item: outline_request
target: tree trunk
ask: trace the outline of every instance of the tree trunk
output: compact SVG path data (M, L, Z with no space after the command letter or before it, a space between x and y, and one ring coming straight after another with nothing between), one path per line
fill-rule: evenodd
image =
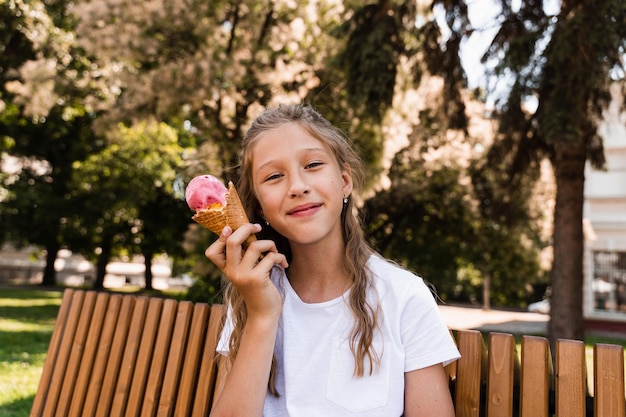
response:
M56 286L56 275L55 264L60 246L56 241L55 241L46 245L46 263L43 274L42 286Z
M578 143L571 143L563 142L557 145L555 151L554 167L556 183L556 196L554 218L553 245L554 255L551 276L551 315L549 325L549 338L553 349L558 338L565 338L583 340L584 336L583 309L583 254L584 248L583 223L583 215L586 151L586 141L581 139Z
M483 310L487 311L491 310L490 300L491 288L490 272L486 272L484 273L483 284Z
M103 284L106 274L106 268L110 260L112 251L112 246L111 239L103 239L101 248L102 250L97 260L96 265L96 279L94 283L94 289L99 290L105 289Z
M153 256L152 253L144 253L143 256L144 256L145 272L145 289L147 290L151 290L153 289L152 282L153 277L151 268L152 264L152 260Z

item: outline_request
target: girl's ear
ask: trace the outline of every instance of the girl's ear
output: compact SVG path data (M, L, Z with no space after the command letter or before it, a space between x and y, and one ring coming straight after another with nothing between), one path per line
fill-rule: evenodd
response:
M341 172L342 184L342 190L344 197L345 197L349 196L352 192L353 188L353 182L352 177L351 170L347 164Z

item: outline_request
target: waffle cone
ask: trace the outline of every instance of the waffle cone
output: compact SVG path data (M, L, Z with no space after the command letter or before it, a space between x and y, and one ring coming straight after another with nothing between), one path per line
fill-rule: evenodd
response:
M225 226L230 226L234 231L249 221L237 192L232 182L228 183L228 191L225 196L226 202L224 206L217 208L210 208L202 210L198 210L192 218L194 221L218 235L220 234ZM252 235L246 240L245 245L249 244L256 239L255 235Z
M223 207L215 208L200 210L196 212L192 218L197 223L206 228L219 235L223 229L227 224L226 218L223 212Z

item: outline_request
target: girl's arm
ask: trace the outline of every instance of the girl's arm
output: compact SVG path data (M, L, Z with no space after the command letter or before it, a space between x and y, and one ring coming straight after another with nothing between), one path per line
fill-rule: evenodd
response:
M455 414L448 383L448 378L444 371L443 364L437 364L429 367L405 373L405 404L404 417L425 417L429 416L448 417L454 417Z
M270 272L275 263L287 267L286 258L277 252L273 241L266 240L254 241L244 253L242 243L250 234L258 232L259 226L250 224L240 227L235 233L227 226L218 239L206 250L206 256L219 267L237 289L243 298L246 305L248 316L241 338L239 349L220 396L215 401L211 416L262 416L264 403L267 391L277 329L282 307L282 300L278 291L270 279ZM262 253L264 258L259 260Z
M263 320L248 319L236 358L226 380L220 396L216 398L210 417L225 416L262 416L264 403L267 391L278 320L267 319Z

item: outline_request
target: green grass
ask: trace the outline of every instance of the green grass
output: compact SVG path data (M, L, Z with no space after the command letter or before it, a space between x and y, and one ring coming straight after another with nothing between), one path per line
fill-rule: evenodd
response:
M61 302L62 292L58 291L45 291L33 289L14 289L0 288L0 416L7 417L25 417L29 415L33 399L37 389L57 313Z

